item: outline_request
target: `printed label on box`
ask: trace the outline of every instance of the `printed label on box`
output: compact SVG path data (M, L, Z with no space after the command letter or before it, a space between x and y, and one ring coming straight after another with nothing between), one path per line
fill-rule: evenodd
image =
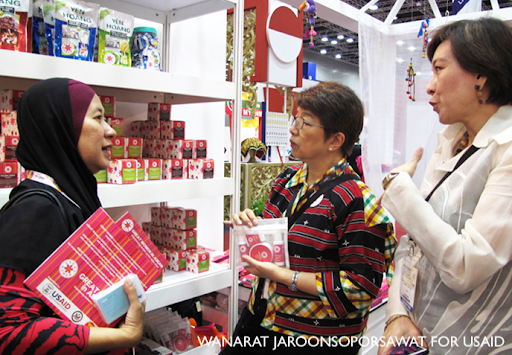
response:
M118 158L120 159L125 158L124 150L125 148L125 139L121 137L117 138L117 137L112 140L112 143L111 156L114 160L114 158Z
M148 176L147 180L161 180L162 174L162 160L158 159L149 159L148 162L148 169L147 176Z
M123 137L124 135L124 119L122 118L112 118L111 121L111 126L116 132L116 136L119 137Z
M4 162L0 164L0 188L16 187L18 183L18 162Z
M114 96L100 96L100 100L103 106L104 110L104 116L113 118L116 115L115 98Z

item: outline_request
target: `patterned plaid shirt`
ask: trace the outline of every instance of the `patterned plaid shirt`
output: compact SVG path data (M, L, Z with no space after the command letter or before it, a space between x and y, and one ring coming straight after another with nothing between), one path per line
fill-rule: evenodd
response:
M370 306L377 295L385 273L389 272L394 252L397 245L392 224L382 207L376 203L375 197L364 183L358 180L349 180L339 184L312 203L298 219L289 231L288 238L288 246L291 270L316 273L316 283L319 297L298 291L291 291L287 286L273 281L269 282L266 314L261 324L264 328L281 333L297 336L334 336L338 337L359 336L364 332L368 318ZM265 207L263 218L278 218L283 216L290 202L295 204L307 191L306 180L308 167L304 164L287 169L276 179ZM352 168L343 159L324 174L354 174ZM256 277L252 286L253 290L249 302L249 310L254 313L253 307L259 282L265 282ZM309 189L318 189L318 183L313 183ZM296 192L295 200L291 201Z

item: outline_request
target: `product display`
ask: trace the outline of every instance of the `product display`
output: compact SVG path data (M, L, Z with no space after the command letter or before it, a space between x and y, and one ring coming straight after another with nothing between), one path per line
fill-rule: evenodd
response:
M124 138L124 152L123 157L129 159L138 159L142 158L143 139L141 138Z
M132 56L132 67L141 69L161 71L161 57L158 48L159 43L157 37L157 33L155 29L150 27L138 27L134 29L132 38L130 43L130 47Z
M32 5L30 0L21 0L17 1L1 2L0 31L0 49L10 50L24 52L31 52L32 38L32 17L30 8Z
M187 263L186 270L190 272L196 273L200 273L205 272L209 270L210 260L210 255L208 251L204 250L199 250L191 252L187 256Z
M214 177L214 160L210 159L190 159L188 163L188 179L210 179Z
M170 104L151 102L152 103L148 103L148 120L151 121L170 121L171 113L171 106Z
M19 141L19 137L17 136L7 136L1 135L0 138L0 162L11 161L16 161L16 158L15 151Z
M163 163L162 174L162 179L166 180L173 179L188 179L188 161L181 159L164 159L162 165Z
M131 67L131 56L130 43L133 32L134 21L134 17L117 11L102 7L99 11L98 62L103 63L120 66Z
M257 225L250 228L244 225L241 226L237 225L234 226L234 235L237 241L239 248L237 255L238 260L244 267L249 265L242 261L242 255L248 255L257 260L271 262L284 267L289 268L289 259L287 246L288 244L288 233L287 235L288 222L287 218L278 218L276 219L267 219L259 220Z
M12 90L9 89L0 91L0 113L9 113L17 110L18 103L25 91L21 90Z
M0 165L0 188L10 188L14 187L18 185L20 181L20 177L18 173L18 169L19 163L15 162L2 162Z
M117 137L113 139L112 140L111 158L113 159L121 159L125 158L125 139L122 137Z
M104 116L108 118L114 118L116 115L116 100L114 96L100 96L100 98L102 105L104 109Z
M119 137L124 137L124 119L122 118L111 118L109 123L111 126L116 132L116 136Z
M137 163L135 159L120 159L116 160L111 160L110 165L108 171L108 183L115 184L132 184L137 182Z

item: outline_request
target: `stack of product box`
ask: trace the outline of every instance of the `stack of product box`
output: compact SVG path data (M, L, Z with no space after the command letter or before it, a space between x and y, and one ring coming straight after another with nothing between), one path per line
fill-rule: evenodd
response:
M0 188L9 188L17 186L26 177L25 171L16 158L15 151L19 141L19 133L17 123L17 105L24 91L7 89L0 92L0 108L1 124L0 147Z
M166 257L169 262L168 268L174 271L189 271L195 273L201 273L209 270L210 254L205 248L197 245L197 211L193 209L187 209L179 207L151 207L151 222L145 222L141 225L153 242Z

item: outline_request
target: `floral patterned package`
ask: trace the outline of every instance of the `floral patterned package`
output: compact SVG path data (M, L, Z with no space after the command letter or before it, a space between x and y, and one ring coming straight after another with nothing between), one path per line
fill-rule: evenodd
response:
M31 52L32 42L32 6L30 0L19 0L15 1L0 1L0 49L4 49L22 52Z
M102 7L100 11L98 46L98 62L103 63L120 66L131 67L131 59L130 42L133 31L134 17L130 15Z

